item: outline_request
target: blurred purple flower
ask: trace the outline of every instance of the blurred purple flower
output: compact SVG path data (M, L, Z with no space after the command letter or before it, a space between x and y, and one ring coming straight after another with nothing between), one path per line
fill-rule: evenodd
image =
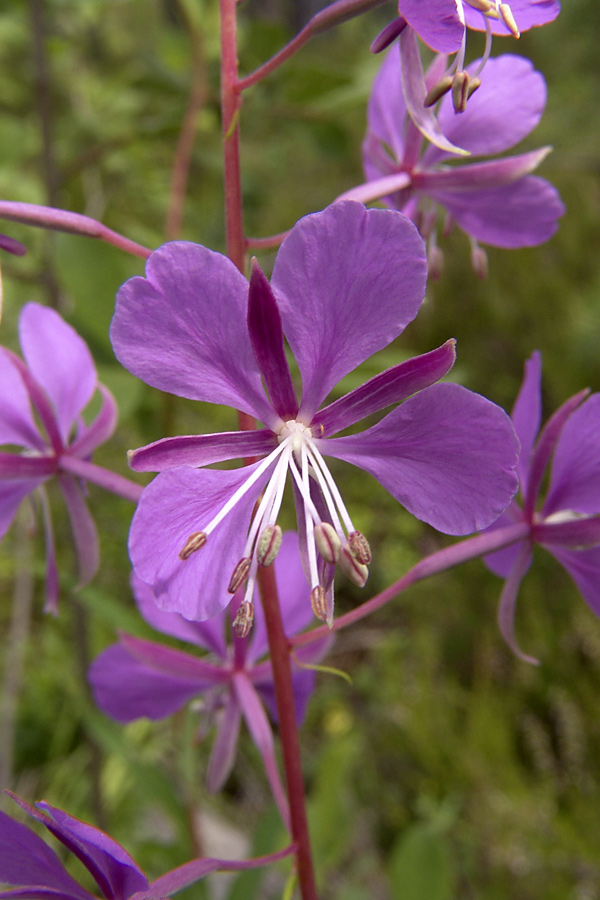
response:
M230 861L207 858L193 860L167 873L151 883L133 859L120 844L98 829L45 802L39 802L33 807L12 793L5 792L29 815L40 823L84 865L98 886L98 895L92 893L82 886L70 875L57 855L44 841L28 828L0 811L0 884L13 886L6 890L0 890L0 900L17 899L32 900L97 900L98 896L106 900L158 900L162 897L167 897L193 884L211 872L219 870L240 870L264 865L288 854L291 848L273 856L241 861Z
M191 622L176 613L159 611L150 587L133 576L132 583L139 610L146 621L158 630L208 651L210 655L202 657L153 642L123 634L119 643L107 648L90 667L89 678L97 705L108 715L120 722L127 722L145 716L151 719L161 719L173 713L194 698L202 697L208 714L207 728L217 710L221 716L207 771L208 790L217 791L222 787L233 766L242 716L263 759L273 793L283 814L287 816L285 795L279 779L272 732L263 708L264 702L273 720L277 718L271 663L266 659L268 644L262 607L256 595L256 612L252 637L238 638L233 630L232 644L226 641L228 610L203 623ZM283 535L281 549L274 564L285 633L289 638L309 626L312 616L295 533L289 531ZM301 722L315 682L315 672L293 665L292 673L297 719ZM304 663L320 661L330 644L328 640L317 642L296 655Z
M225 607L227 587L237 589L241 574L248 577L246 600L252 600L255 572L263 560L263 545L277 518L289 469L295 496L302 557L316 615L330 622L333 614L333 571L336 561L357 584L365 584L370 556L366 541L356 530L323 457L341 458L370 473L414 515L446 533L463 534L487 527L507 505L516 488L516 440L507 415L494 404L456 384L433 384L452 368L455 342L389 369L319 411L319 407L336 383L369 356L389 344L417 314L425 290L424 246L413 224L398 212L366 209L358 203L341 203L299 221L281 245L270 284L256 265L249 284L227 258L198 245L177 242L165 245L149 258L146 278L133 278L120 289L111 334L116 355L128 369L155 387L186 397L231 405L259 419L267 427L254 431L167 438L131 454L135 470L165 470L144 490L130 532L130 553L137 575L152 586L159 606L193 619L207 619ZM338 438L332 436L399 401L405 401L368 430ZM241 457L266 457L251 465L226 472L191 468ZM284 333L299 365L303 388L301 403L296 398L283 341Z
M521 444L521 452L518 468L521 485L522 508L514 501L492 528L525 521L530 527L529 538L484 558L491 571L506 579L499 606L499 623L502 633L512 650L523 659L536 663L535 659L524 654L519 649L514 632L515 607L521 582L531 563L534 544L540 544L558 560L570 574L585 600L596 615L600 616L600 395L582 391L565 402L548 421L538 436L541 419L541 355L536 351L526 363L524 380L513 410L512 419ZM538 509L540 490L550 458L553 462L545 498Z
M98 567L98 539L95 525L86 504L82 479L92 480L108 489L136 499L140 491L138 486L89 462L93 450L111 436L116 424L116 405L109 391L98 382L94 364L86 343L54 310L29 302L22 310L19 323L20 340L24 361L10 350L0 347L0 445L7 445L9 449L0 453L0 539L6 533L22 501L30 494L39 501L44 523L46 543L46 609L56 612L58 600L58 577L51 520L44 484L50 477L56 476L68 510L79 562L81 584L88 583ZM103 397L99 414L89 426L84 424L81 414L97 388Z
M477 242L508 248L532 246L545 242L554 234L564 207L555 188L546 181L530 174L548 154L550 148L476 163L446 165L451 155L430 144L423 152L423 137L408 116L400 87L400 66L397 52L393 49L386 57L374 83L368 109L368 130L363 146L364 171L368 182L342 196L365 200L383 198L385 203L400 210L414 220L429 243L430 264L435 268L439 255L437 244L437 205L446 209L450 217L471 238L473 263L481 275L486 260ZM545 81L526 58L506 54L488 63L494 77L483 84L460 117L454 115L450 98L444 97L439 108L439 122L448 138L464 147L475 156L490 156L509 150L539 124L546 100ZM438 56L430 72L434 79L443 61Z

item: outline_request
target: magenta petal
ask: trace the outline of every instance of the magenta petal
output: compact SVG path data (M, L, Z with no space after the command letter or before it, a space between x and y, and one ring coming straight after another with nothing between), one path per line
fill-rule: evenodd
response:
M233 570L242 557L253 508L259 494L269 478L270 470L265 472L208 538L206 545L182 561L178 555L193 532L202 531L232 496L256 470L260 464L230 471L198 470L187 467L180 467L163 472L144 490L133 519L129 542L130 557L138 576L153 587L157 603L162 609L179 613L190 620L202 620L218 614L229 604L232 596L226 591Z
M223 614L202 622L192 622L175 612L168 612L159 608L151 587L132 573L131 584L138 608L145 621L158 631L199 646L214 653L222 659L226 659L225 624Z
M550 239L557 229L559 218L563 215L565 208L556 189L545 180L534 176L526 177L503 187L478 191L458 192L431 192L432 198L448 210L461 228L467 233L483 243L505 248L536 246Z
M554 455L549 489L543 508L545 516L561 510L569 510L588 515L600 512L600 394L596 393L592 395L570 415L560 433Z
M241 710L237 699L233 691L228 691L226 704L219 723L216 737L212 749L207 769L206 781L208 790L215 793L222 788L230 773L235 760L241 722Z
M25 826L15 821L0 811L0 883L10 885L29 885L39 887L43 886L64 896L81 898L81 900L91 900L92 895L79 886L67 872L54 851L39 837Z
M87 345L71 326L66 323L56 311L33 303L28 303L23 308L19 324L20 341L25 360L34 378L44 390L54 407L62 440L66 442L75 423L81 412L90 401L96 387L97 377L94 363Z
M504 585L501 595L498 611L498 622L501 633L511 650L523 661L533 664L539 664L537 659L522 652L517 641L514 628L517 597L522 580L531 563L531 550L527 543L518 544L519 550L512 568Z
M58 479L67 507L78 557L79 569L79 588L89 583L97 572L100 558L98 536L95 524L77 481L72 476L60 474Z
M399 13L426 44L435 51L447 53L454 53L460 48L465 30L465 26L460 17L457 0L429 0L425 3L421 0L399 0L398 7Z
M299 364L303 382L303 395L299 417L310 420L323 399L340 379L368 357L391 342L417 314L424 295L427 269L423 242L412 222L396 212L377 209L367 210L357 202L343 201L299 220L283 243L275 263L272 282L278 301L286 337Z
M528 488L529 465L533 448L541 423L541 355L539 351L535 351L525 363L523 381L513 408L511 416L516 433L521 445L521 449L517 471L519 475L522 495L526 496Z
M17 479L6 481L0 481L0 539L6 534L13 520L22 501L40 485L42 484L45 478L36 479L30 478L25 479Z
M155 720L170 716L208 686L198 678L182 678L154 669L135 658L123 645L115 644L100 654L89 669L88 676L96 704L107 715L119 722L124 723L143 717ZM161 651L177 652L156 644Z
M560 12L560 3L555 0L510 0L509 4L520 32L524 32L533 27L546 24L554 20ZM479 12L465 3L464 8L464 15L467 26L472 30L485 31L485 19ZM493 35L507 36L509 31L500 19L489 18L489 21Z
M451 339L435 350L399 364L381 373L317 413L312 424L317 430L322 427L323 435L329 437L374 413L401 401L436 382L449 372L455 361L455 341Z
M31 449L43 450L45 445L34 419L29 400L29 396L22 379L11 358L4 349L0 347L0 444L13 444Z
M98 384L98 388L102 396L102 403L100 411L91 424L83 428L78 436L72 443L70 447L70 453L85 459L100 445L110 438L115 430L118 417L118 410L116 402L110 391L103 384Z
M410 398L369 430L355 435L316 442L323 453L345 460L369 472L414 515L441 531L450 534L464 534L481 530L491 524L507 506L518 485L514 470L518 457L518 443L509 418L503 410L483 397L455 384L437 384Z
M380 68L374 80L367 110L368 127L370 134L389 147L398 163L404 158L404 129L407 112L402 89L398 47L393 47L386 55Z
M596 615L600 617L600 547L595 547L585 550L576 551L553 547L546 547L552 555L561 563L571 576L584 599Z
M488 61L481 75L482 85L469 99L466 110L458 115L454 111L451 94L446 95L441 102L438 117L440 128L449 141L466 149L474 156L491 156L510 149L526 137L539 123L546 103L546 88L543 76L533 68L531 61L523 57L510 54L505 54ZM423 166L428 168L447 155L430 146L423 157ZM467 68L472 73L477 65L478 60Z
M159 440L129 453L129 464L134 471L162 471L166 469L184 465L199 467L232 459L239 459L265 455L275 448L276 442L271 431L265 429L240 432L232 432L192 436L179 436Z
M111 338L117 358L131 372L155 388L187 398L225 404L257 416L266 424L273 415L265 396L246 326L248 282L227 258L199 245L185 242L173 242L163 246L153 253L147 262L145 278L138 276L127 281L118 292L116 309L111 328Z

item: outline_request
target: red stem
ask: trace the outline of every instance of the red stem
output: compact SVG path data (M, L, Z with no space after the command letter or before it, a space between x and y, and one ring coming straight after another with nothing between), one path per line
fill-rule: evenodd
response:
M241 96L237 87L238 81L236 0L220 0L221 32L221 99L224 166L225 211L227 246L227 255L240 271L244 271L245 243L244 239L241 188L239 141L239 118L241 106Z

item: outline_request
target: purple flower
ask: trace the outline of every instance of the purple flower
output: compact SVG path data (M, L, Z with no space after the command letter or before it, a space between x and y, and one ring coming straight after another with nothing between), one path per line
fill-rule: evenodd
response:
M229 617L226 611L204 623L191 622L176 613L159 611L150 587L133 576L132 583L139 610L146 621L158 630L208 651L210 655L202 657L136 637L121 635L120 643L109 647L93 662L89 676L96 702L105 713L120 722L128 722L143 716L153 719L161 719L173 713L194 698L202 697L210 719L218 709L221 716L207 772L209 790L218 791L229 775L234 762L241 719L245 720L251 735L261 754L274 795L283 812L287 805L279 779L272 732L263 708L264 703L273 719L277 719L271 663L266 659L268 645L262 605L257 601L252 638L233 637L232 644L225 641ZM290 637L308 626L312 618L295 533L286 532L283 537L280 553L275 562L275 574L279 592L284 630ZM292 672L297 717L301 722L315 681L314 672L294 665ZM303 662L315 662L323 657L330 642L317 642L298 655ZM236 597L231 604L237 606Z
M485 261L476 241L507 248L537 245L549 239L557 229L557 220L565 211L557 191L546 181L530 174L546 156L550 148L475 163L448 165L450 154L430 144L423 150L423 137L407 114L400 84L400 63L397 51L393 48L386 57L374 83L368 109L368 130L363 146L363 160L367 184L344 195L364 200L383 197L386 204L402 211L414 220L428 239L430 262L434 263L437 254L437 206L442 207L471 239L474 265L480 265ZM449 96L441 101L438 118L444 135L476 156L492 156L510 149L538 125L546 102L545 80L525 58L506 54L487 63L493 76L481 86L462 115L455 117ZM435 80L443 59L438 57L433 64L428 77Z
M228 861L205 858L193 860L150 883L138 865L123 847L102 831L45 802L39 802L33 807L12 793L6 792L29 815L40 823L84 865L98 886L98 895L93 894L74 880L54 851L30 829L0 811L0 883L13 886L7 890L0 890L0 900L21 898L28 900L94 900L98 897L108 900L159 900L187 887L217 869L238 870L264 865L288 854L289 848L281 854L244 861Z
M463 534L488 526L506 506L515 489L516 440L506 414L492 403L456 384L435 384L454 364L454 342L389 369L334 402L319 408L337 382L369 356L389 344L417 314L424 293L426 265L422 241L412 223L400 214L348 202L337 204L298 222L281 245L270 284L255 264L249 284L228 259L198 245L177 242L163 246L148 261L146 278L133 278L120 289L111 335L120 362L153 386L190 398L228 404L254 416L266 426L258 430L163 439L131 454L135 470L165 470L144 490L130 532L130 554L138 577L152 585L158 604L194 620L213 616L228 604L227 592L248 577L246 600L251 601L256 568L266 561L289 470L295 497L302 557L316 614L330 622L333 611L333 572L335 562L358 584L365 584L370 553L365 538L356 530L323 456L341 458L372 475L413 514L446 533ZM333 436L399 401L405 401L373 426L355 435ZM228 471L192 468L241 457L263 457L251 465ZM284 332L302 376L302 397L298 402L284 348Z
M514 501L493 527L522 522L527 522L531 530L528 539L487 556L485 560L491 570L506 579L499 606L499 625L505 639L516 654L531 663L537 660L520 652L514 632L515 607L520 584L531 563L534 544L540 544L554 556L570 574L590 608L600 617L600 394L583 391L570 398L552 416L538 435L541 418L541 354L537 352L526 362L524 380L511 416L521 444L521 453L518 468L520 478L522 507ZM540 490L550 458L552 463L545 499L540 503Z
M58 599L58 578L51 521L44 484L51 476L56 476L68 510L79 561L81 583L86 583L93 577L98 565L98 540L95 525L87 507L81 477L95 480L111 489L124 480L94 466L88 461L94 449L110 437L116 425L116 405L109 391L98 382L95 367L87 345L77 333L52 309L29 303L23 308L19 323L20 340L24 361L10 350L0 347L0 445L8 445L11 449L0 453L0 539L6 533L23 499L30 495L38 501L43 517L46 541L46 608L56 612ZM81 415L97 388L103 396L99 414L89 426L84 423ZM137 486L130 485L131 491L137 491Z

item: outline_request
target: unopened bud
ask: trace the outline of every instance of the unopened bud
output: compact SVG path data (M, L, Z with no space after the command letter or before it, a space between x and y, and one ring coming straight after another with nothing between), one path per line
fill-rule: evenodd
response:
M341 542L335 530L331 524L327 522L321 522L315 526L314 530L315 544L322 558L328 563L335 564L337 561L341 547Z
M234 594L247 578L250 569L251 561L250 557L246 557L241 559L235 567L233 572L227 589L229 593Z
M240 605L232 624L233 629L237 637L242 638L247 637L250 632L253 623L254 615L254 605L245 599Z
M436 227L438 215L437 214L437 210L434 208L426 212L422 212L420 219L420 223L419 230L422 237L426 242L434 231Z
M431 280L439 280L441 276L443 268L443 252L436 244L430 244L427 251L428 269L428 273Z
M455 74L452 85L452 96L453 104L456 114L465 111L468 98L469 76L464 70Z
M206 544L207 536L205 532L197 531L199 532L193 532L188 538L186 542L179 552L179 558L182 560L186 560L195 552L200 549Z
M369 572L367 566L359 562L353 555L349 546L345 545L341 550L338 562L340 568L344 573L353 583L359 587L364 587L368 578Z
M471 253L471 263L477 277L483 280L487 279L489 270L487 252L478 246L473 246Z
M272 564L279 552L282 542L282 531L279 525L268 525L262 532L257 543L257 561L260 566L266 567Z
M508 3L503 2L499 4L499 13L502 20L505 25L514 37L518 39L521 35L513 15L512 10Z
M310 596L312 609L315 616L322 621L327 621L327 603L325 590L322 585L318 585L312 589Z
M372 557L369 544L365 536L360 531L354 531L348 535L348 543L352 554L357 561L362 564L367 565L371 562Z
M468 95L467 99L469 99L481 85L481 79L478 77L473 77L469 79L468 91Z
M430 107L436 104L453 86L453 78L449 74L441 78L428 92L423 103L425 107Z

